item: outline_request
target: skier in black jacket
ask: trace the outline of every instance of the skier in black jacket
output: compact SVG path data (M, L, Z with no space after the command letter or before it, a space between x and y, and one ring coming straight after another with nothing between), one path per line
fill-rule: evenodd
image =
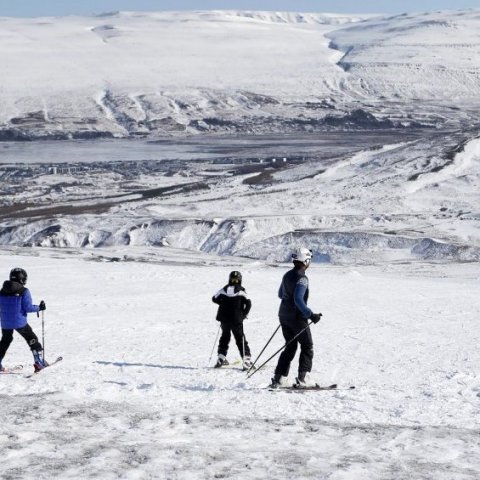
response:
M229 276L228 284L221 289L212 297L212 301L219 305L216 319L221 322L222 335L221 335L218 348L218 358L215 367L218 368L229 364L226 358L231 337L231 333L233 333L238 349L243 360L243 368L248 369L251 365L251 355L249 346L244 334L243 327L243 321L248 314L251 308L251 302L246 293L245 288L241 285L242 279L242 274L238 271L232 271Z
M285 340L288 344L281 354L273 377L271 387L288 386L287 378L289 373L290 364L294 357L299 343L301 348L296 386L305 388L316 384L310 378L309 373L312 369L313 351L313 342L311 332L307 322L309 318L314 324L320 320L321 313L313 313L307 304L309 294L308 279L305 273L311 262L312 254L307 248L301 247L296 250L292 256L294 267L283 276L278 295L281 300L279 311L279 318Z

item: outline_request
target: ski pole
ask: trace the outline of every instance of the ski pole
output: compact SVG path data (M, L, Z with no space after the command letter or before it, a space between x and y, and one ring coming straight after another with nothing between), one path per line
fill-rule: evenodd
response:
M215 347L216 344L219 336L221 327L221 322L217 331L216 337L212 348L212 350L210 356L209 361L208 363L210 364L213 354Z
M254 367L256 363L269 344L276 334L279 329L281 325L279 324L274 332L261 351L255 360L250 367L247 372L247 375Z
M287 342L278 350L270 357L259 367L255 370L249 374L248 373L247 378L249 378L252 376L262 368L272 359L280 352L283 350L299 336L309 328L309 326L313 324L313 322L309 322L307 326L298 333L290 340Z
M43 358L45 358L45 342L44 337L45 339L44 330L44 313L43 309L41 313L42 321L42 340L43 354Z

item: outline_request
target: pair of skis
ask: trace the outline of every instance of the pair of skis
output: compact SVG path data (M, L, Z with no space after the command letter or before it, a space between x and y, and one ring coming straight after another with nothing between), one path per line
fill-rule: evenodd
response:
M2 375L22 374L23 372L23 365L15 365L15 366L8 368L7 368L1 372L0 373ZM63 360L63 357L59 356L54 361L49 363L47 366L40 370L38 370L32 373L25 376L26 378L30 378L39 373L46 368L50 367L58 363Z
M274 387L270 386L266 387L269 391L273 391L280 392L278 391L291 392L295 392L300 393L304 392L317 391L342 390L352 390L356 387L352 385L347 387L340 387L336 384L332 384L327 386L324 386L317 384L310 386L299 386L296 384L292 385L287 387Z
M352 385L347 387L340 387L336 384L326 385L328 386L316 384L311 386L300 386L296 384L286 387L276 387L268 386L263 388L272 391L295 392L299 393L313 391L345 390L352 390L356 387ZM226 369L233 369L247 371L247 372L252 370L245 368L238 367L242 363L239 359L229 364L218 367L211 367L219 370ZM255 370L255 367L252 368Z
M251 369L248 367L243 366L243 364L242 360L236 360L231 363L219 366L215 366L209 367L219 370L225 369L229 369L243 371L247 372ZM252 368L255 369L255 367Z
M63 360L63 358L62 356L58 356L54 361L49 363L43 368L39 370L34 371L33 373L26 376L26 378L30 378L41 372L46 368L48 368L58 363Z

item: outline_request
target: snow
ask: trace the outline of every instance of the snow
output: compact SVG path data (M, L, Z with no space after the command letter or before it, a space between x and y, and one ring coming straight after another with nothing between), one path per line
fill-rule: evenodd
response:
M311 136L263 137L209 137L154 143L141 140L121 140L43 143L38 156L34 157L36 142L8 143L2 153L5 163L3 188L5 192L1 223L0 245L35 245L65 247L150 246L167 244L176 248L227 255L240 255L268 261L284 261L290 248L298 241L308 242L317 249L319 261L343 264L436 260L447 261L477 261L480 257L478 134L458 132L433 133L409 140L396 132L366 134L352 131ZM271 160L275 151L286 155L288 162L274 169ZM49 174L53 165L72 170L60 177ZM14 216L8 206L17 204L19 210ZM56 163L71 158L71 164Z
M312 328L315 346L314 375L321 384L339 383L339 391L292 394L265 390L275 365L274 361L247 381L244 371L210 369L208 361L217 328L211 295L223 284L231 268L240 269L254 307L244 327L255 358L277 325L277 286L289 264L272 266L237 258L224 259L162 248L144 261L106 261L131 249L90 252L37 249L2 250L0 257L1 268L5 277L11 267L20 265L29 272L29 286L35 300L45 299L45 346L48 359L62 353L65 361L29 379L22 374L0 377L3 424L0 428L3 478L243 478L303 478L366 479L397 478L475 479L480 473L478 446L480 384L477 322L480 312L478 264L435 265L431 264L337 267L314 264L309 270L312 308L324 314L321 322ZM22 339L16 337L4 362L9 365L23 363L28 373L30 354ZM266 358L282 345L279 333L262 357ZM30 322L37 334L41 334L41 321L31 315ZM231 362L239 357L232 341L229 356ZM290 370L294 377L297 359Z
M463 151L457 154L451 164L442 169L442 171L438 173L429 173L422 176L418 182L407 187L411 193L421 189L425 189L432 186L433 183L443 183L445 184L450 183L456 179L470 175L471 172L479 170L480 158L480 139L474 139L466 144Z
M45 345L48 360L63 354L64 361L28 379L32 361L25 342L16 335L3 364L25 366L20 374L0 376L0 476L5 479L283 479L375 480L396 479L475 480L480 477L479 433L480 391L478 336L480 261L480 143L478 131L479 11L413 13L391 17L273 12L118 12L99 16L24 19L0 18L1 87L0 92L0 135L9 140L10 130L47 141L1 142L0 157L0 282L16 265L27 269L34 301L46 300ZM311 286L310 307L323 313L322 322L312 327L315 349L313 376L323 385L338 383L338 391L295 393L267 391L275 361L249 379L238 369L216 370L209 359L218 327L211 298L233 269L240 270L254 306L244 328L255 358L277 326L278 288L293 246L300 244L314 248L314 262L308 271ZM329 115L348 118L342 126L307 133L293 121L314 125ZM81 138L163 135L154 142L139 138L76 141ZM278 333L260 360L266 359L284 343ZM30 324L41 335L41 320L31 314ZM228 359L235 362L239 355L232 340ZM187 137L203 131L232 134ZM209 129L208 118L228 126ZM355 116L368 120L365 126L355 125Z
M0 58L2 62L2 83L0 93L0 131L8 138L17 135L38 138L89 138L93 135L112 137L175 135L180 136L208 132L260 133L312 128L329 114L338 119L355 109L365 109L380 119L393 119L400 125L408 126L417 122L428 124L463 121L466 126L478 122L479 56L479 12L474 9L451 12L434 12L382 17L375 15L343 15L310 13L218 11L206 12L123 12L91 17L0 18Z
M332 39L332 46L345 54L339 63L348 73L346 91L356 90L367 97L375 98L381 105L383 99L397 97L416 102L428 99L449 104L460 102L467 107L469 102L476 102L479 85L480 58L478 54L480 42L479 28L477 24L480 18L478 9L471 10L443 11L405 14L389 17L374 19L365 24L359 24L327 33L327 37Z
M214 11L210 12L156 12L148 13L122 12L106 17L53 17L29 19L2 18L0 55L7 73L2 80L2 95L28 92L32 97L41 94L50 96L52 89L59 92L98 92L100 103L103 89L115 89L147 92L155 88L190 87L257 89L272 92L312 82L319 67L333 71L334 65L324 60L329 54L328 42L322 34L341 24L360 20L368 16L304 14L305 22L299 20L291 13ZM309 80L301 79L307 73ZM258 70L253 78L252 70ZM35 82L28 81L34 76Z

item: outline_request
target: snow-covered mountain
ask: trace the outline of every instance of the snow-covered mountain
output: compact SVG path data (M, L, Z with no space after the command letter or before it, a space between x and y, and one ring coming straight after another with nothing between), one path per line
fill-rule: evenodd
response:
M337 48L346 54L337 64L349 73L347 91L356 90L360 96L383 99L421 102L437 100L454 107L457 101L463 104L470 101L477 105L480 86L480 10L469 10L414 14L404 14L399 16L372 20L327 34L332 40L331 47Z
M235 12L185 12L179 13L115 13L92 17L76 17L24 19L1 19L0 57L5 66L1 90L3 138L23 133L42 136L61 137L70 134L75 137L146 134L187 133L210 130L250 130L249 124L265 124L264 116L280 122L297 112L292 102L304 102L328 91L319 73L330 78L345 76L332 59L339 54L329 49L325 33L338 26L362 18L342 16ZM268 124L257 128L269 130Z
M23 19L0 18L0 59L2 66L0 85L0 138L80 138L172 134L179 135L211 132L232 133L299 132L351 126L368 127L385 126L385 121L405 126L418 123L436 126L453 121L478 121L478 90L480 86L480 11L467 11L403 15L387 18L317 14L221 11L206 12L114 13L97 16ZM351 116L353 110L360 110L363 114Z
M47 362L62 354L65 360L33 376L29 348L17 334L1 364L6 367L24 366L0 376L0 477L7 479L156 479L187 480L327 479L334 480L478 480L480 476L479 434L480 402L479 298L480 248L479 14L478 10L380 17L247 12L115 13L94 17L0 19L0 217L0 282L13 266L25 268L35 304L44 299L48 308L41 319L32 314L28 321L43 342ZM312 377L322 385L338 384L338 389L316 392L268 391L276 357L249 379L239 369L239 354L232 340L228 354L233 369L213 369L219 329L212 297L233 269L240 270L253 307L245 321L245 335L258 366L285 345L278 327L278 286L289 267L292 248L302 244L313 249L313 262L308 271L311 309L324 315L311 329L315 352ZM290 366L290 382L297 376L298 359Z
M0 57L3 67L0 83L0 137L4 139L93 138L89 141L1 142L0 147L1 178L0 243L4 245L69 247L166 246L225 255L239 255L273 261L284 260L292 244L305 241L317 250L316 260L336 263L429 260L477 261L480 257L480 169L479 165L480 15L479 10L402 15L392 17L252 12L111 13L95 17L0 19ZM101 141L92 139L113 136L128 138Z

